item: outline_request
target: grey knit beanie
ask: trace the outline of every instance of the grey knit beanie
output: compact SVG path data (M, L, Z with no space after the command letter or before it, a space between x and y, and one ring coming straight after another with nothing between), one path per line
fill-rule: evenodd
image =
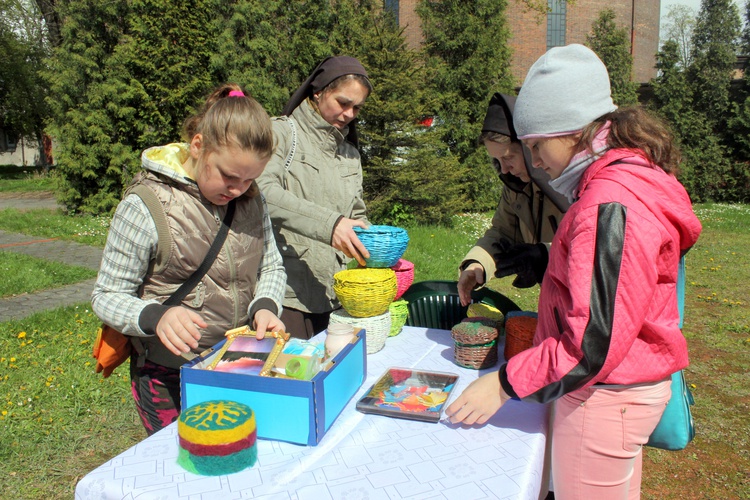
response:
M618 109L612 99L608 72L605 66L593 51L581 44L572 44L562 47L556 47L549 50L534 63L527 75L517 98L514 113L514 125L519 138L550 137L566 135L580 131L587 125L603 115Z

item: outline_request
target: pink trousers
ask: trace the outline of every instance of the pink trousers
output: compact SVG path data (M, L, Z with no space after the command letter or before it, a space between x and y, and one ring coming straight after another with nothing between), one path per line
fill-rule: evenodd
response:
M551 454L553 485L556 500L591 499L639 499L642 467L642 448L657 425L671 395L671 379L659 382L635 386L595 386L570 393L556 401L553 421Z

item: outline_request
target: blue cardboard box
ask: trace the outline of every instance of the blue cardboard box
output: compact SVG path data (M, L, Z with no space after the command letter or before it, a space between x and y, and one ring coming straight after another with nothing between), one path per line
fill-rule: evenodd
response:
M333 358L333 365L315 375L310 381L281 378L256 376L207 370L201 368L209 365L225 341L216 345L211 353L194 359L181 367L181 400L182 410L202 402L221 399L236 401L250 406L255 412L258 438L283 441L299 444L317 445L346 405L363 384L366 374L365 330L360 330L350 343Z

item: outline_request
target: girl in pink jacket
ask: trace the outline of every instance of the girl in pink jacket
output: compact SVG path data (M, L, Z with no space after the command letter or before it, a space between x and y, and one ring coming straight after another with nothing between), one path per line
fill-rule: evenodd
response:
M468 387L446 410L452 422L484 424L509 398L555 404L551 460L555 495L558 500L581 498L640 498L642 447L659 421L670 395L670 375L688 365L687 344L680 330L676 291L679 259L696 241L702 229L685 190L675 177L679 156L667 127L639 108L619 110L612 102L607 68L590 49L577 44L551 49L532 66L518 96L514 118L518 135L532 152L533 167L544 169L552 179L550 185L574 203L563 218L551 246L547 265L545 252L529 253L537 258L526 265L535 270L547 268L541 287L534 347L513 357L496 372L483 376Z

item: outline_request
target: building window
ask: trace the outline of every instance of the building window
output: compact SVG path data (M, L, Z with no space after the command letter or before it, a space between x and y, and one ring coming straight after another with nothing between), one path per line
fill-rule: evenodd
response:
M399 0L384 0L384 6L385 10L389 12L393 15L396 25L399 26Z
M547 50L553 47L562 46L566 45L566 0L548 0L547 29Z
M14 153L17 147L17 143L16 134L10 131L6 132L4 129L0 128L0 152Z

